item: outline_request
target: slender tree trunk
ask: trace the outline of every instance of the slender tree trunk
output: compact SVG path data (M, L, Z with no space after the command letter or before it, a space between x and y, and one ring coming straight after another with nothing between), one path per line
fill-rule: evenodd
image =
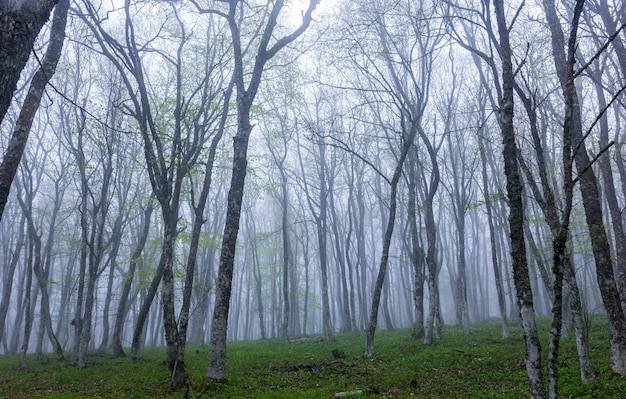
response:
M409 155L409 165L407 173L408 177L408 220L411 239L411 244L410 255L413 272L414 286L413 288L414 322L412 329L412 335L414 339L418 339L423 338L424 334L424 256L422 247L420 245L419 234L417 224L417 208L416 204L417 196L416 192L415 155L413 151Z
M217 147L223 135L228 116L229 104L234 83L232 80L226 91L223 101L223 112L218 129L211 142L207 159L205 164L204 177L201 191L197 205L194 205L194 219L191 240L187 262L185 283L182 302L178 322L178 326L174 325L176 333L176 344L175 365L172 377L172 386L177 387L182 385L186 380L184 363L185 359L185 351L187 340L187 330L190 316L191 298L194 286L197 260L197 256L202 228L205 222L204 213L209 193L212 185L213 169L216 156ZM180 190L178 189L174 192L179 195ZM173 313L173 305L171 310Z
M614 236L616 280L621 296L622 309L626 312L626 278L623 277L626 273L626 235L622 218L622 208L620 207L616 193L610 157L608 153L602 156L598 159L599 167L602 176L604 192L604 197L608 206ZM594 82L599 109L603 110L607 108L607 103L601 81L602 77L601 71L590 70L589 72ZM600 128L599 145L601 149L609 147L609 129L608 118L605 112L600 119L599 124Z
M9 263L5 267L3 275L3 281L2 298L0 302L0 342L6 344L5 330L6 318L9 308L14 277L20 257L21 252L25 245L25 234L24 232L26 217L24 216L20 218L18 230L19 234L15 242L15 247L11 254Z
M113 286L118 253L121 245L122 235L122 229L125 216L124 212L120 212L116 218L114 224L113 224L111 249L108 260L109 266L109 275L107 281L107 289L104 302L105 304L103 309L102 338L98 351L103 353L109 348L110 328L109 316L111 303L113 295ZM119 203L125 203L125 197Z
M26 268L25 291L23 299L22 308L25 317L23 339L19 357L20 368L26 368L26 354L28 350L32 327L33 319L31 301L35 303L36 296L31 299L32 277L32 244L31 246L29 259L26 263L27 267Z
M544 397L543 380L541 374L541 358L540 345L534 315L533 300L526 254L524 231L524 211L522 199L522 185L517 158L518 151L516 146L513 120L514 116L514 99L513 95L514 79L512 60L512 52L509 40L509 27L506 22L505 17L504 5L502 0L493 0L500 42L500 55L502 63L502 98L500 102L500 123L503 141L503 154L509 204L509 220L511 249L513 273L518 303L520 310L526 346L526 366L529 382L531 397L537 399Z
M388 181L390 187L389 210L387 225L384 236L381 256L378 273L374 288L372 299L372 304L366 334L366 340L365 357L371 357L374 352L374 336L377 324L379 306L381 294L387 271L391 242L395 224L397 204L397 191L399 182L403 172L404 164L409 152L412 148L414 139L417 133L418 128L414 120L411 125L411 130L403 134L401 151L395 167L392 179Z
M610 364L613 371L621 375L626 375L626 319L614 275L609 243L604 224L597 178L594 171L590 166L591 162L586 147L583 136L582 119L580 105L575 88L568 89L568 81L573 79L573 65L569 65L565 52L565 41L553 0L543 0L543 4L551 34L554 63L565 98L571 95L572 109L572 117L571 131L574 154L574 161L580 177L580 185L586 222L589 230L593 253L596 266L596 275L603 303L608 317L611 347ZM568 43L571 52L576 43Z
M332 218L332 229L334 238L335 256L337 261L339 282L338 283L340 303L341 303L341 310L342 328L343 332L352 332L350 304L347 284L345 252L341 244L341 237L345 235L339 230L339 219L336 208L333 182L329 188L329 202ZM329 182L332 177L333 172L330 172L329 177Z
M123 330L125 322L124 322L128 309L128 301L137 265L141 261L141 257L146 244L150 227L150 221L154 206L149 203L144 212L140 231L138 239L129 261L129 268L124 278L124 282L116 313L116 316L112 338L112 344L114 357L126 357L122 345Z
M439 285L438 281L439 263L437 259L437 229L434 217L433 204L435 193L439 184L439 172L435 165L430 183L424 199L423 207L427 246L426 256L427 282L429 294L429 306L425 329L424 340L424 344L429 345L433 343L433 330L435 326L436 319L438 319L440 312ZM433 151L431 154L431 159L436 156ZM429 153L432 148L429 146Z
M353 211L354 203L353 205L354 189L354 165L352 164L350 169L351 175L351 182L349 185L349 190L347 202L348 231L345 235L345 256L348 274L349 292L349 305L351 310L350 315L350 321L351 331L357 330L356 317L356 310L355 291L356 289L354 279L354 272L351 259L351 251L352 233L354 228Z
M288 228L288 208L289 204L288 195L287 179L284 168L284 163L287 153L287 149L285 144L284 154L281 160L274 158L280 171L281 180L280 182L281 193L280 202L282 210L281 217L282 258L283 265L282 276L283 311L282 336L285 342L289 342L289 336L291 320L290 300L289 289L289 278L290 270L293 266L291 262L291 252Z
M252 242L251 247L252 255L251 253L253 273L255 285L255 289L257 304L257 310L259 318L259 325L261 337L263 340L267 339L266 327L265 326L263 300L263 292L262 277L260 267L260 262L257 248L256 243ZM256 234L256 229L254 228L250 234ZM250 223L254 223L253 221Z
M131 354L130 356L132 360L138 360L141 358L140 351L144 343L143 341L145 326L150 313L150 308L158 290L159 285L162 279L164 270L163 266L160 262L149 287L148 288L136 318L131 347Z
M283 48L301 35L308 27L312 19L312 14L319 0L310 0L308 9L302 14L302 24L292 34L283 37L270 46L277 20L284 5L283 0L276 0L268 9L269 13L265 27L260 28L262 32L256 53L254 65L250 74L250 80L246 88L244 68L243 52L237 15L239 2L234 1L230 3L227 19L233 40L234 64L233 76L237 95L237 132L233 140L233 162L231 179L227 202L227 208L216 289L215 303L211 330L209 362L206 377L213 380L222 380L226 378L226 344L228 320L236 246L240 220L242 200L245 183L248 145L252 127L250 120L250 111L258 90L266 63Z
M328 195L326 177L326 146L323 141L318 144L320 164L320 169L319 173L320 179L319 204L319 214L316 220L321 273L322 297L322 328L324 340L329 341L332 339L332 334L328 281L328 261L327 238L327 209Z
M485 143L481 133L478 136L479 146L479 150L481 158L481 166L483 185L483 194L485 199L485 203L490 240L490 246L492 267L494 274L498 303L502 325L502 335L505 339L510 336L506 306L505 294L502 279L497 253L496 238L496 232L493 220L494 217L492 208L491 195L489 192Z

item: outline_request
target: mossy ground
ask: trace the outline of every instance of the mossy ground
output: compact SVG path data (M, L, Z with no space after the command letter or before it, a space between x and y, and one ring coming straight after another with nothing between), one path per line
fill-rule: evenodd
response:
M78 369L47 355L41 362L28 358L28 368L23 370L18 367L18 357L0 356L0 398L83 398L87 397L120 398L327 398L341 392L350 393L346 397L484 398L525 398L529 397L524 364L524 346L521 327L512 325L510 338L502 339L499 322L473 325L471 334L465 335L460 328L452 326L445 327L443 338L429 346L412 339L408 330L379 331L376 336L376 354L371 358L363 358L364 334L337 334L332 342L324 342L318 336L300 339L288 344L281 340L230 343L228 349L228 381L208 384L204 377L208 356L208 346L189 346L186 362L190 385L175 392L169 388L163 348L145 348L142 361L133 362L127 359L113 359L110 354L92 355L86 368ZM561 339L560 396L564 398L626 398L626 380L610 372L607 326L604 318L594 317L591 323L591 343L596 381L586 384L580 382L574 335ZM549 321L540 321L543 346L545 351ZM343 351L346 356L335 360L332 349Z

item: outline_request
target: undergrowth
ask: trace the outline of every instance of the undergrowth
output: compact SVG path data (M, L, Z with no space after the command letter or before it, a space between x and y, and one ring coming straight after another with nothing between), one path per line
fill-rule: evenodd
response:
M209 348L205 346L189 346L186 359L189 385L174 392L169 387L163 348L144 348L142 360L133 362L128 359L113 359L111 354L91 355L86 369L78 369L69 365L66 361L56 362L51 353L38 362L29 356L27 369L20 369L17 356L0 356L0 398L233 398L326 398L341 394L347 397L483 398L525 398L529 397L524 361L524 345L521 327L512 325L510 338L502 339L500 323L473 324L470 335L465 335L460 327L446 326L442 339L429 346L412 339L408 330L380 331L376 334L376 352L372 358L363 358L364 334L336 334L334 341L326 342L316 336L297 339L288 344L281 340L228 343L228 381L207 383L205 376ZM612 373L609 368L608 329L604 317L593 317L590 330L591 353L597 380L587 384L581 383L573 333L561 340L559 395L564 398L626 398L626 380ZM549 320L541 320L540 325L545 365Z

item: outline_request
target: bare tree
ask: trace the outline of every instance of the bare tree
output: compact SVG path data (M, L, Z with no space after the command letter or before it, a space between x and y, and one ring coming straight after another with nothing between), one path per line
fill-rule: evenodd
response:
M526 366L532 398L544 398L544 390L541 372L541 357L540 346L534 314L533 301L526 252L523 221L524 217L524 209L522 201L522 185L517 155L518 154L514 124L514 72L512 60L513 56L509 36L510 28L505 15L504 2L500 0L493 0L500 46L499 53L502 64L502 96L499 102L499 118L501 127L503 143L503 154L507 186L507 191L509 206L509 219L512 265L518 304L520 310L526 346Z
M603 215L597 178L591 166L592 160L589 156L584 139L580 103L573 82L577 72L573 70L575 60L576 32L571 33L568 39L567 46L555 5L554 0L543 0L543 5L551 35L552 54L556 71L566 103L572 108L566 122L571 134L573 157L580 179L580 189L596 267L596 275L603 303L608 316L611 346L611 370L622 375L626 375L626 319L614 276L609 243L603 220ZM578 20L572 20L572 29L577 28ZM582 9L584 1L576 8Z
M240 7L240 0L230 0L226 11L215 9L200 11L219 15L225 18L230 28L234 63L233 78L236 90L237 118L237 132L234 138L232 175L228 197L228 207L224 230L216 290L216 299L211 330L210 352L207 378L221 380L226 377L225 361L228 320L236 245L241 211L241 205L246 174L248 145L252 127L250 120L250 111L259 88L266 65L276 54L299 37L308 27L312 20L312 14L320 0L310 0L308 7L303 14L301 25L291 33L278 39L274 37L279 17L284 6L284 1L279 0L270 5L264 6L259 10L266 18L258 28L260 33L258 37L253 37L249 44L243 43L242 30L247 20L244 7ZM247 65L244 61L244 56L249 56L249 45L255 45L253 66L249 72L245 70Z

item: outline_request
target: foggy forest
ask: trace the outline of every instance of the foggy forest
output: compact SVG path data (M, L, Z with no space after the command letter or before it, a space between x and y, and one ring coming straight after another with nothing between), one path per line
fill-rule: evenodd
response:
M185 385L185 345L209 345L207 379L225 380L227 342L280 338L286 342L315 334L327 341L341 333L362 333L364 357L375 353L377 330L403 329L427 346L441 338L444 325L459 325L469 335L475 323L498 321L505 339L512 324L523 326L529 396L558 398L559 339L565 329L576 337L581 381L594 380L585 324L588 313L606 316L611 371L626 376L626 118L626 2L618 0L1 0L0 5L0 354L19 355L21 367L27 367L27 354L49 353L82 369L96 350L139 360L144 347L164 346L172 387ZM539 343L536 318L550 317L549 341Z

